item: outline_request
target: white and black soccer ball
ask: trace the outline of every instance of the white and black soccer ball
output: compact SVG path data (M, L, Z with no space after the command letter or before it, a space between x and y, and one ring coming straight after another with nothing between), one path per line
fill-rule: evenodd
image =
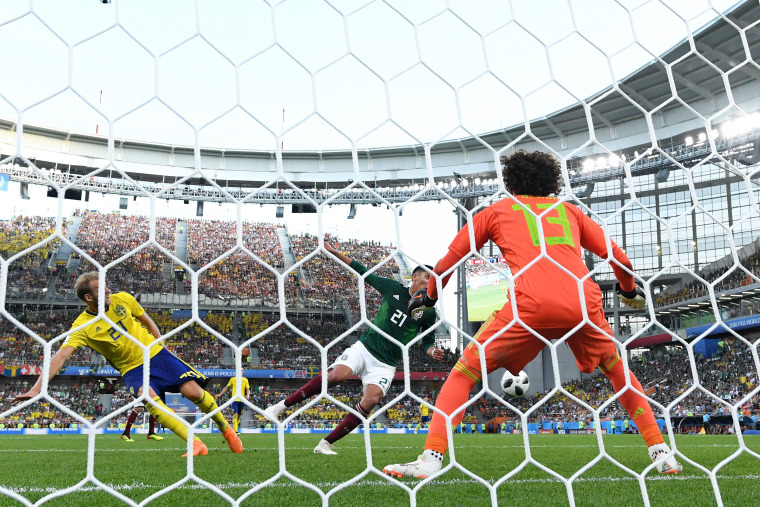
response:
M523 370L520 371L518 375L514 375L507 370L502 377L501 382L501 387L505 394L512 398L520 398L528 391L530 383L527 373Z

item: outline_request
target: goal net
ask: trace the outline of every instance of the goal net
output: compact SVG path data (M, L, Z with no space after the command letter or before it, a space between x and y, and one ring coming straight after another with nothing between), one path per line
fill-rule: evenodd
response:
M132 506L207 490L232 505L276 499L285 486L308 492L303 501L345 502L359 487L391 489L412 505L440 494L436 488L472 487L494 505L506 503L519 486L549 488L573 506L588 494L587 483L630 481L644 505L665 494L653 463L629 458L607 435L635 429L605 378L583 376L567 362L567 335L547 343L530 382L540 390L519 401L504 396L497 373L484 377L460 411L469 425L522 436L507 444L523 453L499 463L482 463L479 450L448 423L449 454L440 473L418 482L384 476L382 465L413 457L422 441L387 447L376 437L394 426L403 434L421 405L451 421L452 417L435 408L436 383L420 373L436 368L418 348L431 335L447 349L447 372L465 346L477 347L485 372L485 345L476 341L477 324L504 304L513 304L521 273L512 271L494 244L475 249L452 269L457 297L433 274L441 295L435 326L404 345L372 323L383 298L365 282L374 275L408 282L412 269L441 257L457 230L488 205L510 196L501 177L501 158L519 150L548 152L561 162L563 184L559 204L532 216L540 246L538 259L551 259L543 229L561 203L573 203L604 228L608 249L615 240L631 259L648 304L638 313L619 306L611 260L584 253L591 277L602 287L605 308L626 372L636 372L684 474L722 506L725 487L755 482L760 452L743 432L755 424L760 401L757 317L760 312L760 65L760 7L757 2L725 0L707 2L554 0L543 2L282 1L278 2L114 2L61 6L54 2L13 3L0 14L0 34L6 78L0 89L0 189L9 189L0 231L0 345L4 348L0 432L18 427L18 434L84 433L88 442L68 451L86 457L86 466L74 482L27 485L17 476L0 473L0 494L27 506L98 490ZM264 376L257 378L246 424L272 438L265 464L248 448L234 466L271 470L270 476L226 483L190 455L186 469L159 484L139 475L130 485L103 478L102 436L149 396L102 398L121 376L97 355L80 349L70 362L95 391L47 379L55 352L77 329L68 328L84 308L72 289L77 276L92 269L99 274L98 319L143 351L143 385L150 385L150 348L105 315L106 287L135 294L163 333L158 342L203 371L230 371L239 384L251 369L297 387L328 367L361 332L371 329L402 348L401 376L369 418L355 411L359 388L329 389L324 375L321 394L276 421L265 416L266 401L277 401ZM338 480L315 480L318 464L288 439L299 430L325 426L325 414L359 416L364 458ZM707 427L712 416L735 440L705 461L679 443L678 434ZM189 452L194 438L213 431L214 413L229 415L234 400L221 398L219 410L204 415L180 397L166 402L187 425ZM541 432L596 435L572 447L578 463L561 462L564 442L532 436ZM41 395L12 407L10 400L30 388L38 374L43 377ZM343 265L327 245L368 266L366 274ZM124 213L113 213L103 196L119 195ZM581 296L582 313L577 326L594 325ZM517 313L512 325L528 327ZM581 289L583 282L559 266Z

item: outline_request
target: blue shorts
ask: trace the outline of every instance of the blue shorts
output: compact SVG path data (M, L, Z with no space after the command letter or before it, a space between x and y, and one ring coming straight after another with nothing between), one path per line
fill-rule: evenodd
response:
M149 385L164 402L166 392L179 392L180 387L187 381L196 381L201 387L205 387L209 379L197 370L177 357L167 349L162 349L150 360ZM130 394L135 397L143 385L143 364L123 374L123 379Z
M231 405L233 412L237 413L238 415L242 413L242 411L245 407L244 403L235 401Z
M425 423L430 421L430 416L421 416L420 421L421 423Z

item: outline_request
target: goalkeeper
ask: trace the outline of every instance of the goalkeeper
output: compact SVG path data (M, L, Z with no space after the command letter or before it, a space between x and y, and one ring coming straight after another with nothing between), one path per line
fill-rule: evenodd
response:
M72 323L72 329L88 324L83 328L71 333L51 360L48 380L53 378L77 348L87 346L100 353L120 372L130 394L139 398L143 392L143 348L125 336L126 332L144 345L150 345L149 398L145 405L150 414L161 424L186 441L188 436L187 427L164 402L165 392L179 392L189 399L205 413L210 413L218 408L213 396L202 388L209 382L207 377L154 341L161 336L158 327L133 296L123 291L112 295L109 289L105 287L104 306L105 315L117 326L113 326L98 317L98 271L81 274L74 287L78 297L87 304L87 309ZM221 412L217 412L212 417L233 452L240 454L243 450L242 443ZM41 392L42 380L42 375L28 392L16 397L12 402L16 404L38 396ZM208 454L208 448L199 438L194 437L193 456Z
M551 194L558 194L561 187L561 171L559 163L548 154L519 152L502 158L504 183L514 197L499 201L484 209L473 217L474 250L479 250L489 239L498 244L513 273L520 273L515 279L515 315L510 301L486 320L474 338L480 345L497 335L484 349L486 374L503 367L513 373L520 372L546 345L518 322L504 330L516 318L548 340L560 339L574 329L566 342L575 355L579 369L585 373L592 373L597 366L610 380L616 393L626 388L624 368L603 310L601 289L588 275L589 271L583 261L581 247L605 259L611 254L616 262L610 263L618 280L617 290L621 301L632 308L643 309L645 301L644 294L635 284L630 261L612 240L608 251L603 229L574 205L560 201ZM665 443L648 401L632 389L643 393L642 386L631 371L630 388L618 398L639 429L649 449L649 454L660 473L669 474L680 472L682 468ZM450 416L467 401L471 388L482 379L480 349L470 342L442 387L436 401L436 408ZM448 444L444 417L435 411L423 453L416 462L386 466L383 471L388 475L424 478L440 470ZM461 229L449 247L449 253L436 264L435 273L441 275L470 253L469 224ZM433 306L438 296L436 284L433 278L427 289L416 294L409 306L410 314L424 311ZM543 238L539 237L536 216L551 208L541 219ZM461 411L452 417L452 426L458 425L465 412ZM584 319L584 305L587 317L583 327L576 328ZM448 283L449 275L442 278L442 287ZM543 244L547 255L540 258ZM581 294L577 280L583 280Z

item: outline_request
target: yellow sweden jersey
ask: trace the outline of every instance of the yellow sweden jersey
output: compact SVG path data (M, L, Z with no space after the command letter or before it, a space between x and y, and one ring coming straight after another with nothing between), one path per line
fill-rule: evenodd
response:
M122 333L128 333L142 343L146 345L156 340L136 318L144 314L144 310L132 295L125 292L119 292L110 296L110 305L105 315L118 325L113 327L105 321L98 318L96 314L86 310L73 322L72 328L78 327L88 322L93 321L90 325L71 334L64 342L62 347L71 347L77 349L82 346L87 346L101 354L123 375L130 370L143 364L143 350ZM150 348L149 357L154 357L163 347L156 343Z
M233 399L237 401L244 399L245 395L250 389L249 381L246 377L242 377L242 396L239 392L236 385L237 381L236 377L231 377L227 385L229 387L232 389L232 393Z
M429 414L429 408L425 405L421 405L420 408L420 412L421 416L428 416Z

